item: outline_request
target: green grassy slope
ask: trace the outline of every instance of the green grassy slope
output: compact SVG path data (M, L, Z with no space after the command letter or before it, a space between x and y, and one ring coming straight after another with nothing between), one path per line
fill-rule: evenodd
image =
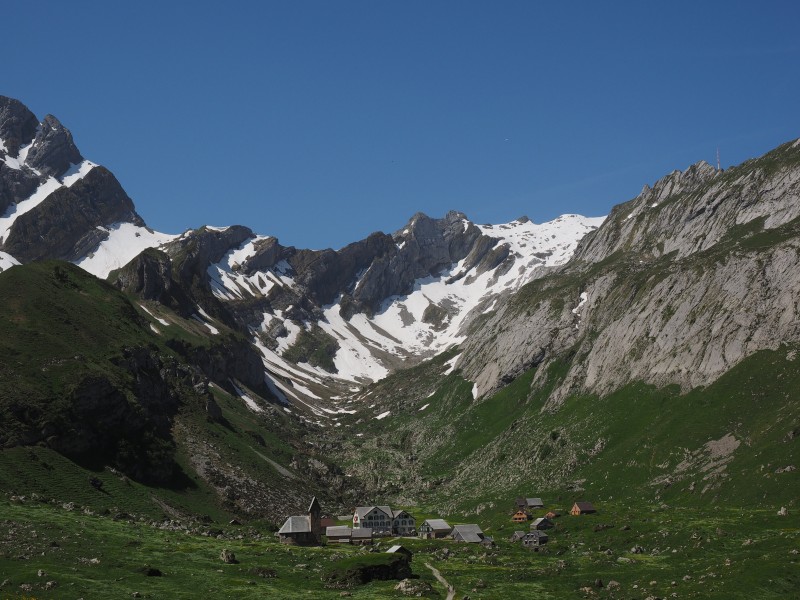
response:
M53 261L16 267L0 274L0 465L0 491L14 495L37 495L63 503L72 502L95 511L123 511L151 518L205 516L228 521L233 515L266 518L274 521L304 505L324 484L316 474L299 478L290 465L308 455L307 428L264 400L261 412L253 412L244 402L215 384L206 390L202 372L187 362L187 356L223 355L226 342L239 343L235 334L211 336L209 330L162 307L149 306L149 313L114 288L72 265ZM207 403L218 405L220 416L211 416ZM100 491L90 484L92 477L103 483Z
M391 410L390 416L380 420L354 415L354 428L364 435L343 439L346 468L368 480L369 465L384 465L378 490L391 494L409 493L409 486L420 485L415 491L424 502L449 510L467 511L481 504L497 503L500 498L546 494L564 497L565 502L587 496L606 499L610 497L681 503L686 506L729 505L745 507L799 505L800 471L775 472L800 461L800 359L795 348L785 347L778 351L765 351L751 356L712 385L683 394L676 388L660 389L633 383L606 397L572 396L556 411L543 411L549 390L564 375L565 363L552 366L547 385L531 390L532 370L493 396L479 402L472 401L470 385L455 373L446 376L433 395L412 396L416 382L443 370L440 360L403 374L404 386L395 385L391 380L374 388L370 397L383 399L376 411Z

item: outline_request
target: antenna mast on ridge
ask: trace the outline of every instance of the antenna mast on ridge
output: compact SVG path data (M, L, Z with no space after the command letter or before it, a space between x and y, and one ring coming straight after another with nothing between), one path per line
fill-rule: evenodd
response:
M717 170L720 171L721 169L720 164L720 160L719 147L717 147L716 157L717 159Z

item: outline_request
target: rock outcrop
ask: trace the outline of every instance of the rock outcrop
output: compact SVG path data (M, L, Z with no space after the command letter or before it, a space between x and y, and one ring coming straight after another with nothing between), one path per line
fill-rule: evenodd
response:
M474 384L477 397L495 391L530 367L568 358L570 366L565 379L552 391L551 405L574 392L608 393L630 381L638 380L657 385L677 384L686 389L712 382L744 358L761 349L775 349L783 342L800 341L800 310L794 300L800 293L797 265L800 250L800 142L792 142L758 159L721 173L700 162L684 173L674 172L630 202L616 207L602 227L584 238L570 263L526 287L502 306L466 343L458 365ZM542 384L548 369L540 368L533 385Z
M34 138L39 124L38 120L32 112L18 100L0 95L0 140L4 141L5 149L9 156L17 158L20 147L31 142Z
M102 228L115 223L126 222L143 225L143 221L135 211L133 203L110 171L98 165L70 187L60 187L31 210L19 216L14 222L2 249L23 262L53 258L75 260L89 252L108 234Z
M55 116L47 114L42 122L27 154L26 165L38 171L44 175L58 177L62 176L72 164L79 164L83 158L74 143L71 132L65 128Z

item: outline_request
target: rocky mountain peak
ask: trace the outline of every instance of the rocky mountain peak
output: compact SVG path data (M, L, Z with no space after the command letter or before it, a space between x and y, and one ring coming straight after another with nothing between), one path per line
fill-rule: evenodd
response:
M662 202L667 198L685 192L691 192L707 182L718 174L717 170L705 161L701 160L687 168L685 171L675 170L655 183L652 188L645 188L638 198L643 202Z
M76 260L90 252L108 235L107 226L125 221L140 226L145 225L135 210L133 203L112 173L103 167L97 166L70 187L60 186L32 209L16 218L1 248L22 262L52 258Z
M59 177L64 174L71 165L80 163L83 158L74 143L71 132L65 127L61 123L55 116L47 114L37 131L31 147L28 152L25 164L45 175Z
M179 272L180 277L190 282L193 275L204 273L208 265L219 262L227 253L241 245L245 241L256 236L248 227L235 225L222 228L204 226L199 229L191 231L165 246L165 250L170 256Z
M14 158L18 156L20 146L30 143L35 136L39 122L35 115L23 104L15 99L0 95L0 145L4 145L8 155Z

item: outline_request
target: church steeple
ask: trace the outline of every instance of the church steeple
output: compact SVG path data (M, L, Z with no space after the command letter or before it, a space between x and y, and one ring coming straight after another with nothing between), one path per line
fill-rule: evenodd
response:
M316 497L313 497L308 510L309 522L312 535L314 535L319 542L322 536L321 517L321 507Z

